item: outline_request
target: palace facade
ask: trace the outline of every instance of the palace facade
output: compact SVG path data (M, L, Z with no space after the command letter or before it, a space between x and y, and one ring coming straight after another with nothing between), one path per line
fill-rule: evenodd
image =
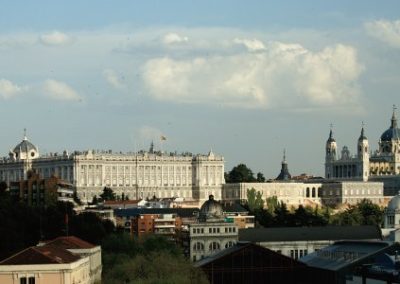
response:
M150 198L154 196L161 198L170 197L180 197L190 200L205 201L211 193L220 200L222 186L225 182L224 177L224 158L215 154L211 151L205 155L195 155L188 153L180 154L172 153L168 154L155 150L152 144L149 151L141 151L137 153L113 153L109 151L94 151L76 152L69 154L66 150L62 154L40 155L38 148L25 137L14 149L10 151L9 156L0 160L0 181L5 181L8 185L12 182L26 179L29 171L33 171L45 178L56 176L74 185L78 196L84 202L90 202L94 196L101 194L104 187L111 187L117 195L126 195L131 199L137 199Z

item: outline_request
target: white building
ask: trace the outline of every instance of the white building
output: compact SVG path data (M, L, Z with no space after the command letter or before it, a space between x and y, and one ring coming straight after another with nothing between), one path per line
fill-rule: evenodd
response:
M81 200L87 202L92 200L93 196L101 194L104 187L111 187L116 194L128 196L132 199L139 199L150 198L154 196L161 198L172 197L181 197L187 200L205 201L210 193L220 200L222 186L224 182L224 161L223 157L216 155L211 151L206 155L193 155L189 153L179 155L172 153L168 154L154 151L152 146L148 152L143 151L136 153L118 153L93 151L77 152L70 154L66 151L61 154L40 155L38 148L29 141L25 135L22 142L9 152L9 157L3 158L0 162L0 181L11 182L26 179L29 170L33 170L45 178L54 175L73 184L76 188L78 196Z
M225 222L222 205L218 202L214 200L214 196L210 195L209 200L204 203L200 209L198 222L189 225L189 243L190 259L193 261L197 261L225 249L233 246L238 241L238 227L233 223L229 222Z

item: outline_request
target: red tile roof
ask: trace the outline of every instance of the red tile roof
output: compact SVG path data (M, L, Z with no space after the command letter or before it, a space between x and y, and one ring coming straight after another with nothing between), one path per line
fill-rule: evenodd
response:
M46 245L52 245L65 249L88 249L93 248L96 246L95 245L80 239L74 236L62 236L64 237L59 237L53 240L47 242Z
M45 264L55 264L72 263L80 259L80 257L71 253L65 249L51 245L44 245L46 246L34 247L30 247L4 260L0 262L0 265L22 265Z

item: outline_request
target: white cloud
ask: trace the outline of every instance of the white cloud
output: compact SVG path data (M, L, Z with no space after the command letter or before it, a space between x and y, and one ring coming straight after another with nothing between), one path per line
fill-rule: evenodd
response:
M49 79L44 82L43 87L44 91L47 96L48 97L55 100L68 101L80 100L82 99L76 91L68 85L66 83L54 80Z
M368 22L364 25L368 34L373 37L396 48L400 48L400 20L395 21L381 20L377 20L379 21Z
M187 59L174 59L170 57L157 58L147 61L143 68L143 79L149 95L160 101L171 101L179 103L191 103L214 104L237 107L258 108L280 107L285 106L295 107L354 104L358 101L359 91L357 80L363 68L358 62L356 50L350 46L338 45L326 48L318 52L313 52L297 44L286 44L278 42L273 42L268 44L263 52L251 53L240 53L223 56L206 56Z
M254 51L265 50L265 46L262 41L255 39L243 39L235 38L234 41L234 43L243 45L250 51Z
M13 97L18 95L27 90L27 87L25 87L19 86L10 81L6 79L0 79L0 97L2 97L4 99L9 99Z
M123 76L118 75L114 70L110 69L106 69L103 71L103 75L107 82L115 88L118 89L122 89L126 86L125 85L123 82Z
M41 43L52 46L63 45L68 43L71 41L70 37L66 34L58 31L54 31L54 32L46 34L41 35L39 38Z
M158 129L154 127L148 126L143 126L141 127L140 127L138 135L141 140L147 141L151 141L151 140L155 141L159 141L160 137L163 135L161 130Z
M165 35L164 35L163 39L163 43L167 45L175 44L184 43L189 41L189 38L185 36L181 36L176 33L169 33Z

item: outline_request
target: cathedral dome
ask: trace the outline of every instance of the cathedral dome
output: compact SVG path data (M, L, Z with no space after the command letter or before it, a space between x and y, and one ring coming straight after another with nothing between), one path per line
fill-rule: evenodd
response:
M388 128L381 136L381 141L388 141L386 142L393 140L400 140L400 129L398 128Z
M400 210L400 192L399 194L393 197L390 201L387 208L389 210Z
M202 205L200 210L199 217L200 221L208 221L219 220L223 219L223 210L222 206L218 201L214 200L214 196L210 195L208 200Z

